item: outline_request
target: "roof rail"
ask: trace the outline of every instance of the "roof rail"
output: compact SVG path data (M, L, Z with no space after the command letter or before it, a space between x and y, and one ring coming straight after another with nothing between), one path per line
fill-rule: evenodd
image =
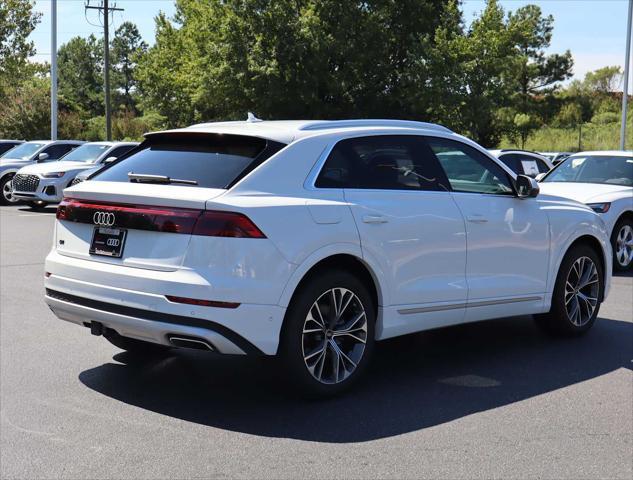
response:
M343 120L317 121L301 126L299 130L305 131L341 128L366 127L394 127L418 129L443 131L444 132L453 132L449 129L441 125L432 123L403 120L377 119L360 119L356 120Z

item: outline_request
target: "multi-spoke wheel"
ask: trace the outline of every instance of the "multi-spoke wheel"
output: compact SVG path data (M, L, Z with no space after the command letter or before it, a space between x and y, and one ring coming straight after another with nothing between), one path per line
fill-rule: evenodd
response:
M621 219L616 225L613 232L612 241L612 245L614 257L614 268L621 271L626 270L633 265L633 221L630 219Z
M12 176L8 175L0 179L0 204L7 205L15 204L20 201L14 197L12 191Z
M598 304L599 292L599 279L598 270L594 262L588 257L580 257L573 264L568 274L565 286L565 305L568 318L575 326L582 327L591 319Z
M567 335L577 335L586 332L594 323L599 311L603 286L604 275L598 252L586 245L579 245L571 248L562 261L554 288L550 312L536 317L537 323L552 333Z
M305 318L302 343L304 362L309 371L316 380L323 383L337 383L343 381L353 373L363 356L367 339L367 316L361 300L351 291L344 288L332 288L321 295L314 303Z
M312 394L329 395L337 393L348 387L364 369L373 348L374 336L375 308L367 288L358 278L344 271L332 271L315 276L303 286L293 299L287 313L281 340L280 355L294 382Z

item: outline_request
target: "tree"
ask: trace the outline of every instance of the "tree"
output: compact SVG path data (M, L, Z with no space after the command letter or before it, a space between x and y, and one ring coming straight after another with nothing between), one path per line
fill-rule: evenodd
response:
M58 76L60 97L74 108L79 109L89 116L102 115L104 110L103 67L103 45L92 33L88 38L74 37L59 48L58 52L59 78Z
M578 150L582 151L582 135L583 113L583 109L581 105L575 102L571 102L564 105L557 117L557 122L560 126L570 128L578 128Z
M0 101L4 99L9 92L10 87L15 85L23 79L30 77L28 58L35 53L34 43L27 39L40 20L41 14L33 11L33 3L29 0L0 0Z
M136 25L131 22L124 22L116 31L113 39L111 43L111 56L113 75L113 85L115 89L115 101L129 111L137 113L136 104L137 82L135 75L138 60L147 50L147 44L143 41Z
M173 22L161 15L157 18L156 43L140 61L138 77L146 108L157 110L176 125L198 120L241 118L250 110L265 118L340 118L366 116L417 118L434 99L425 86L431 83L427 65L436 32L448 4L443 0L418 0L350 2L335 0L279 0L272 2L257 0L210 0L206 2L178 0Z
M572 74L573 60L570 50L560 54L545 55L545 50L550 47L553 29L554 20L552 16L543 17L540 7L533 5L527 5L514 12L510 12L508 16L508 29L513 38L517 51L517 55L513 57L510 80L516 84L515 108L521 113L529 114L533 112L537 104L534 100L534 96L553 92L559 82L571 78Z
M451 106L446 113L451 120L449 124L455 129L463 132L483 145L493 147L498 143L503 132L503 122L499 115L499 111L508 105L509 91L507 82L508 66L515 51L512 37L505 22L504 11L496 0L489 0L481 16L475 19L468 30L462 34L454 33L438 32L437 42L438 48L433 62L438 73L438 81L442 81L442 73L449 88L448 95L440 97L441 101Z
M50 80L41 78L33 78L23 82L8 93L5 101L0 102L0 138L32 139L37 138L48 138L50 134Z
M619 86L622 80L622 74L621 67L617 66L608 66L596 70L592 72L588 72L585 76L584 82L586 87L591 91L601 94L608 94L615 91Z

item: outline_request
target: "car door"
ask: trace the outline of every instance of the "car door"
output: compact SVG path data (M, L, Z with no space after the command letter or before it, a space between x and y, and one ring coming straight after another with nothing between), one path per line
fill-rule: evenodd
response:
M358 137L340 141L331 152L316 183L317 188L344 187L344 196L350 206L359 232L363 255L380 267L389 305L383 305L383 323L379 326L378 339L462 321L467 293L465 274L466 254L465 226L462 216L448 190L447 181L433 154L422 137L410 135L387 135Z
M452 194L466 221L468 302L466 320L474 320L540 311L546 289L549 248L549 223L547 215L540 207L538 200L534 198L518 198L515 194L511 178L495 161L475 148L459 141L436 137L428 137L429 144L445 171L452 189Z

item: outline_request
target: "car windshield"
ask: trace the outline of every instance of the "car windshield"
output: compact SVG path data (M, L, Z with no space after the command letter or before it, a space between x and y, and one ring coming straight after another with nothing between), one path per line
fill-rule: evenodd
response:
M3 155L3 158L9 158L14 159L27 160L38 150L45 144L41 143L24 143L10 150Z
M93 163L107 150L112 147L110 145L94 144L85 144L73 150L61 158L59 160L63 161L84 162L89 163Z
M624 156L598 155L575 155L568 158L549 174L543 181L546 182L565 182L609 184L629 186L633 186L633 157Z

